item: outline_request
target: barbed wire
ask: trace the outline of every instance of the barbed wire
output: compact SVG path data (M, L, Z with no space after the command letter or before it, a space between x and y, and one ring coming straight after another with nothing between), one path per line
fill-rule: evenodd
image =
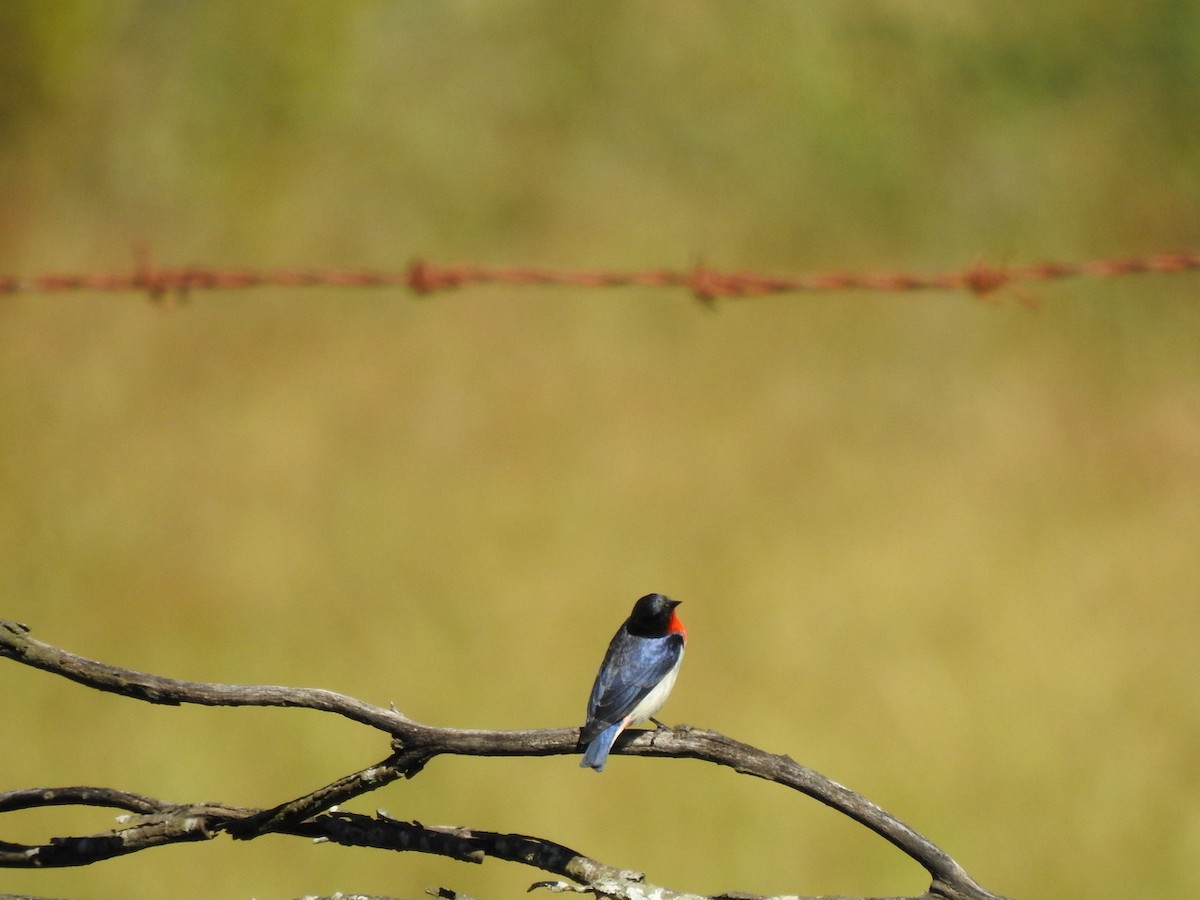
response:
M1073 262L1047 262L1013 266L994 266L978 261L960 271L932 273L889 271L860 273L835 271L783 277L750 271L719 271L700 266L687 270L657 269L626 271L556 269L533 266L492 266L466 263L443 265L419 259L400 272L368 269L157 267L142 253L132 271L46 274L27 278L0 275L0 294L84 292L144 292L154 301L172 295L183 298L198 290L241 290L259 287L405 288L419 295L478 285L533 287L617 288L622 287L685 289L702 301L781 294L848 290L898 292L966 290L978 297L990 297L1001 289L1024 283L1084 277L1101 278L1153 273L1170 274L1200 270L1200 252L1175 252L1140 258L1112 258Z

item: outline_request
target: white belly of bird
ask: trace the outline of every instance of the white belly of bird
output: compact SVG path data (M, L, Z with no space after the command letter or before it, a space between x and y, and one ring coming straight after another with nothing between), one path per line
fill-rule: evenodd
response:
M635 724L649 720L653 716L661 709L670 694L676 679L682 659L682 653L680 659L656 687L649 692L632 710L627 720L629 724Z

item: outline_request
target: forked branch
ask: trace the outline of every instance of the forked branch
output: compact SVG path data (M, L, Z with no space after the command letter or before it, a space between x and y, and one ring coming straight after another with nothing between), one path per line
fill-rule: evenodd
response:
M0 655L98 689L154 703L176 705L300 707L334 713L391 735L393 752L383 761L274 808L256 809L210 804L177 804L116 790L90 787L40 788L0 793L0 813L24 808L72 804L107 806L127 811L117 829L101 835L56 838L43 845L25 845L0 841L0 867L77 866L169 843L204 840L225 832L241 840L269 833L291 834L349 845L431 853L463 861L481 862L488 856L524 863L568 879L588 891L633 900L654 889L634 873L608 867L560 845L534 837L476 830L431 828L378 814L375 818L336 811L338 805L398 779L416 776L436 755L541 756L580 753L578 728L507 731L438 728L414 721L393 708L381 708L332 691L274 686L228 685L183 681L125 669L81 657L31 638L25 625L0 620ZM926 897L948 900L1001 900L978 885L946 852L887 812L856 793L785 756L768 753L713 731L684 727L624 733L612 752L627 755L700 759L797 790L845 814L888 841L924 867L932 879ZM579 889L562 882L544 882L537 885L558 890ZM689 896L665 890L663 898Z

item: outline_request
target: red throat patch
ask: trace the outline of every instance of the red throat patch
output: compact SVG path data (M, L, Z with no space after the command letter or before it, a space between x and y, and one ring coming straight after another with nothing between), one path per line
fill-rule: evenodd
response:
M687 632L685 627L676 612L672 611L671 617L668 628L669 633L679 633L683 638L686 643L687 637Z

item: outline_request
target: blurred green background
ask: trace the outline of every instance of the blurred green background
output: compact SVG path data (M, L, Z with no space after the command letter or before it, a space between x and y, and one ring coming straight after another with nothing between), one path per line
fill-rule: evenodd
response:
M690 653L664 719L713 728L804 762L870 797L942 845L990 889L1019 897L1200 896L1200 551L1200 284L1187 274L1035 285L1033 314L1008 290L988 305L966 295L846 293L727 302L708 312L681 292L477 288L420 300L398 291L302 290L202 293L169 310L130 293L0 297L0 615L29 623L38 638L108 662L188 679L324 686L442 725L511 728L578 725L605 643L639 594L658 589L685 601ZM1066 1L1036 10L999 4L559 3L9 2L0 11L0 273L130 269L139 246L164 265L405 267L411 259L626 269L694 265L775 272L961 268L978 258L998 263L1140 254L1200 247L1200 4ZM353 810L544 836L676 888L702 892L919 893L928 882L914 863L811 800L700 763L616 758L599 778L566 757L536 760L437 759L420 777L361 799ZM382 736L317 712L155 708L0 661L0 789L93 783L180 800L273 805L384 757ZM408 896L441 884L487 899L521 896L538 871L496 861L483 866L282 839L177 846L77 870L0 873L0 890L82 898L284 898L342 890ZM111 811L58 809L1 818L0 838L25 842L110 828Z

